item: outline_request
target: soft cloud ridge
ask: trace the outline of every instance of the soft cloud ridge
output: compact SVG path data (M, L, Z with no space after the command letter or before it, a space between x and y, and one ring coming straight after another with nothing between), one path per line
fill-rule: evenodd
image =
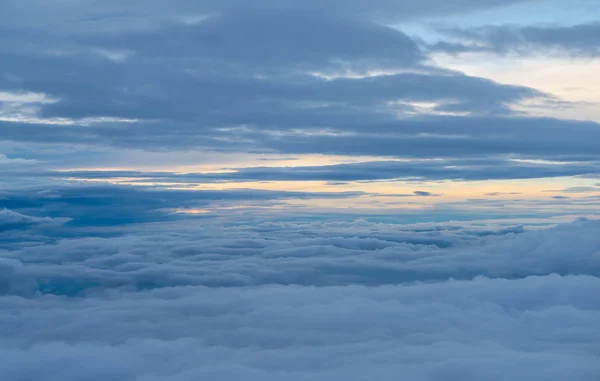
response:
M206 219L202 224L141 225L133 232L116 236L62 238L50 244L33 244L1 251L0 287L3 364L0 368L2 379L79 380L83 375L92 380L189 380L204 376L217 379L286 380L364 379L375 376L389 381L401 374L416 380L510 379L523 380L595 379L599 370L597 360L600 306L594 296L600 290L599 221L584 220L543 230L470 227L452 224L399 225L361 221L239 223L224 226Z

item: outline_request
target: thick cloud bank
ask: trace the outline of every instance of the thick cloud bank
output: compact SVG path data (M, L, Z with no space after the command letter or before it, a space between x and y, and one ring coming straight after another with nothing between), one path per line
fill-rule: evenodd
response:
M206 379L223 380L556 380L596 380L600 371L600 299L596 296L600 290L600 222L584 220L544 230L440 224L399 225L365 222L276 222L221 224L208 220L139 226L134 233L116 236L65 238L49 243L33 242L0 250L0 380L74 381L78 380L177 381ZM41 227L13 223L10 235L46 234ZM17 216L4 211L5 221L15 221Z

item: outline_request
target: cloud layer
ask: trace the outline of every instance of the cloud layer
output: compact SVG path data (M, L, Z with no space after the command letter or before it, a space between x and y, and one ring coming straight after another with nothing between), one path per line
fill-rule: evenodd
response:
M458 380L471 379L558 380L570 377L579 380L594 380L600 370L597 364L600 304L594 296L600 289L598 221L582 221L548 230L528 231L517 228L488 230L454 224L395 225L358 222L279 222L224 225L207 220L200 225L192 223L137 227L136 232L101 238L86 237L63 239L51 244L34 244L1 252L0 314L3 364L0 373L3 379L79 380L84 374L91 380L190 380L199 378L270 380L393 379L402 374L415 380Z
M600 53L600 22L589 23L566 26L555 25L551 26L517 26L513 25L493 26L465 29L449 29L441 31L452 37L467 41L463 43L441 42L433 46L434 49L451 53L474 52L493 52L502 54L515 53L523 55L550 53L591 58L598 57Z
M600 220L590 220L600 214L600 126L597 120L546 118L582 105L517 81L510 85L440 66L437 57L479 55L598 57L598 22L552 25L458 24L436 29L440 42L413 33L437 16L457 21L479 10L534 1L520 0L371 0L146 0L64 1L24 0L0 3L0 380L23 381L369 380L460 381L480 380L549 381L596 381L600 372Z
M85 6L64 2L58 7L31 0L4 7L0 32L0 95L0 140L11 146L77 146L83 163L89 150L129 149L143 151L246 152L256 154L333 155L420 158L477 159L501 156L489 169L490 176L501 171L501 178L536 177L535 173L523 175L519 169L501 164L505 157L556 160L581 155L598 162L598 123L533 117L518 108L533 102L544 111L572 107L569 103L530 87L503 84L435 66L430 59L435 50L472 43L495 51L530 50L534 47L567 47L590 55L594 53L595 23L565 27L514 27L450 28L445 32L455 39L432 50L402 31L402 22L413 22L439 14L465 14L478 9L506 5L507 1L457 1L442 5L433 1L328 1L324 2L270 1L176 1L132 2L85 2ZM540 177L570 175L541 172ZM598 173L590 168L572 174Z

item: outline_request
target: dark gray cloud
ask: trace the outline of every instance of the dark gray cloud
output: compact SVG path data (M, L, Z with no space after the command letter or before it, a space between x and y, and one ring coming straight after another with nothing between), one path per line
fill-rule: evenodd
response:
M431 197L440 196L438 195L430 192L424 191L416 191L412 193L418 196Z
M12 230L18 230L52 226L61 226L70 220L69 218L34 217L25 215L9 210L7 208L0 210L0 233ZM6 199L2 199L0 202L7 201Z
M376 125L373 134L330 136L295 136L293 140L268 136L264 138L268 145L282 151L298 153L311 153L317 150L331 154L367 155L376 153L380 155L419 157L447 157L504 154L530 155L542 158L584 154L594 155L599 150L597 140L584 140L584 136L596 136L600 130L596 123L588 122L565 121L543 118L477 118L442 117L400 122L388 124L388 129L403 127L404 133L390 134L376 133Z
M148 135L167 135L166 129L202 135L217 135L215 128L242 125L254 125L269 129L285 130L291 128L313 129L318 128L351 129L364 128L369 123L394 122L396 113L414 112L410 102L436 102L435 112L467 112L477 114L508 113L507 106L532 97L545 97L542 93L524 87L500 85L492 81L428 69L426 73L406 73L368 78L325 80L303 73L295 73L290 65L298 65L304 62L269 45L271 56L290 63L271 64L275 68L242 62L239 58L225 59L197 54L199 41L190 38L187 45L183 39L178 58L144 57L135 57L123 63L66 57L2 56L5 70L22 80L14 81L0 77L0 85L8 90L45 92L62 100L41 108L42 116L76 118L108 116L126 118L155 119L161 121L141 128ZM304 55L309 69L327 71L329 61L341 70L347 68L359 70L369 60L374 59L380 69L384 58L362 53L365 49L361 48L355 56L341 61L332 56L336 50L324 49L322 54ZM398 41L392 41L401 56L419 54L400 32L389 31ZM393 56L393 49L381 48L396 69L411 65ZM263 59L269 54L243 54L250 59ZM111 129L112 136L120 138L118 129ZM285 75L271 74L271 70L283 70ZM266 78L256 78L264 70L268 70ZM154 46L153 39L145 36L148 45ZM308 41L305 49L312 51L313 47ZM62 78L57 83L49 78ZM372 45L368 37L364 45ZM127 128L135 133L135 125ZM240 50L233 47L225 52Z
M561 104L547 95L525 87L504 85L425 65L426 56L408 36L369 17L345 17L344 9L357 16L360 7L391 13L411 8L408 3L335 4L336 12L317 12L308 3L302 12L292 3L266 11L259 3L254 11L243 11L225 4L205 3L207 12L212 6L225 7L199 23L158 22L153 26L114 31L87 30L88 21L71 22L68 27L40 30L9 24L0 30L3 68L0 85L3 91L44 93L58 101L34 105L38 109L28 121L1 121L0 140L24 143L71 144L151 150L209 150L293 154L307 153L431 158L473 157L507 155L559 159L564 156L587 155L596 159L599 138L597 124L516 116L510 106L531 98L545 99L554 107ZM99 8L92 20L113 20L137 10L113 4ZM334 75L342 73L359 74L380 70L388 75L352 78L333 77L329 80L312 74ZM502 177L502 170L521 170L513 166L497 168L488 177ZM468 8L475 3L466 1L451 6ZM429 116L420 115L422 104L427 104ZM531 175L516 173L504 177L523 178ZM160 3L148 4L148 16ZM431 3L412 7L431 10ZM587 172L583 169L553 173ZM48 124L64 121L71 124ZM344 181L334 177L326 180Z
M313 166L228 168L229 172L215 173L190 173L184 174L167 172L117 171L104 171L100 170L59 172L53 171L36 171L28 170L8 172L0 171L0 177L31 177L70 178L92 180L124 179L132 183L141 182L195 184L225 182L284 181L326 181L331 182L370 181L400 179L407 180L494 180L581 176L591 176L600 172L600 165L594 161L569 162L548 164L490 157L486 158L446 159L402 161L375 161L344 164ZM594 187L566 189L567 192L581 191L593 191L599 189ZM488 195L501 195L500 192Z
M260 0L249 2L240 0L153 0L124 2L113 0L99 2L92 0L86 0L75 3L69 2L51 3L41 0L26 0L14 3L5 3L1 5L0 20L3 25L26 25L35 26L41 29L82 30L89 32L109 33L126 29L151 28L158 24L171 23L175 20L192 22L203 15L234 12L245 13L304 13L313 15L332 14L354 19L392 21L412 19L426 16L466 12L479 9L510 4L531 2L531 0L486 0L482 1L468 0L460 0L444 3L433 0L422 1L417 3L405 0L380 0L370 1L354 0L296 1Z
M421 158L452 157L468 157L487 155L508 155L555 160L564 160L571 157L577 158L583 155L595 161L600 150L600 127L592 122L567 121L547 118L515 117L431 117L412 119L379 121L375 119L369 124L354 123L341 126L341 130L328 130L323 132L316 128L302 129L296 120L289 122L301 132L282 129L277 132L275 124L271 129L261 125L205 132L201 129L188 128L161 122L136 125L113 123L108 125L83 128L79 126L53 126L3 122L0 135L3 139L25 142L50 143L76 143L112 145L120 147L142 148L150 150L207 148L228 151L265 152L279 152L291 154L313 154L367 155Z
M517 26L513 25L493 26L465 29L442 29L441 32L465 42L443 41L433 45L431 49L452 53L475 52L494 52L500 54L516 53L523 55L534 55L542 53L556 53L582 57L596 57L600 55L600 21L570 26Z
M438 197L442 194L436 194L431 192L418 190L416 191L411 192L413 193L399 194L400 193L389 194L375 193L370 196L377 197L383 196L386 197Z
M218 202L226 206L241 206L249 204L268 206L278 200L293 199L336 198L355 197L363 192L299 192L271 191L251 189L229 190L180 190L130 186L75 184L51 187L50 188L21 190L0 190L0 208L9 209L0 214L5 221L0 221L0 227L15 228L24 225L57 222L68 222L68 226L109 226L146 222L171 220L179 218L172 213L177 209L190 209L206 207L212 203Z
M151 31L133 32L113 36L82 39L82 43L114 49L125 49L141 56L156 58L196 58L196 62L190 62L192 68L201 69L205 67L201 61L224 62L240 67L247 66L252 70L283 67L301 69L325 69L334 62L361 63L377 62L378 65L394 67L415 66L423 57L414 41L396 29L373 23L346 20L324 13L278 13L256 14L244 12L235 12L211 17L197 25L176 25Z
M467 113L489 118L491 123L506 123L492 116L511 114L510 105L531 98L549 98L544 94L524 87L504 85L424 65L424 56L415 43L402 32L369 20L343 18L331 13L292 12L283 9L267 13L226 11L193 25L158 24L153 28L143 28L117 33L73 33L61 30L39 31L12 26L1 30L3 74L0 78L0 87L6 91L33 91L47 94L59 101L38 105L38 117L71 119L71 125L50 125L34 120L27 122L3 122L0 139L16 141L54 143L80 143L103 146L136 147L150 150L165 149L211 149L249 151L306 152L303 142L307 137L313 150L329 153L327 138L318 134L323 130L364 136L365 150L375 150L378 142L369 143L371 133L390 133L400 140L420 129L426 135L429 122L409 117L420 110L413 102L432 103L431 113ZM371 70L389 71L390 75L361 78L338 78L330 80L313 76L313 72L332 74L348 71L362 73ZM272 134L306 133L318 135L285 140L289 145L298 139L299 147L284 147ZM472 128L473 121L458 119L439 120L445 125L459 124ZM419 152L406 155L431 156L430 152L410 142ZM123 123L113 118L139 119L139 123ZM341 141L340 149L354 155L348 144ZM437 143L425 137L433 148Z
M561 192L568 193L577 193L596 192L600 192L600 187L596 186L586 187L581 186L579 187L572 187L561 190Z

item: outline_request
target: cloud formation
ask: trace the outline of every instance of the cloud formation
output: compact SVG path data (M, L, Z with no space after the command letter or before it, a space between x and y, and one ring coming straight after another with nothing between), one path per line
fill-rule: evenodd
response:
M148 380L189 380L201 377L228 379L359 379L376 374L379 379L392 380L401 372L415 380L504 379L509 371L514 380L562 379L567 376L592 381L600 370L595 360L600 306L594 296L599 290L598 221L582 221L542 231L498 230L494 235L458 225L397 225L331 221L306 223L285 222L224 226L216 224L137 227L137 232L116 237L63 239L51 245L35 245L1 252L1 325L3 363L0 374L5 379L78 380L84 373L93 379ZM497 373L506 363L514 364L507 370Z
M9 221L21 219L25 222L44 221L44 217L58 218L58 221L71 220L70 226L106 226L168 220L175 218L173 213L178 210L188 210L200 209L214 203L218 203L224 206L262 205L267 206L282 200L328 199L356 197L363 192L307 192L275 191L255 189L211 190L172 189L157 187L143 187L110 185L71 184L49 189L40 189L36 188L16 191L12 190L0 191L0 207L6 208L0 215ZM44 214L38 217L21 216L20 213L33 215Z
M592 58L600 56L600 22L592 22L590 23L567 26L556 25L548 26L519 26L511 25L493 26L465 29L442 29L441 31L449 36L466 42L462 43L443 41L433 45L432 49L452 53L477 52L494 52L500 54L516 53L522 55L531 55L547 53L560 53L571 56Z
M500 229L500 235L468 230L448 231L425 230L417 232L389 225L365 224L361 226L316 224L300 225L292 223L264 224L256 222L257 226L232 226L218 231L221 221L208 218L203 220L203 232L190 231L182 221L176 224L178 229L164 234L153 231L146 235L141 229L140 234L101 238L87 237L60 240L52 245L32 246L5 254L12 272L19 271L23 281L9 284L3 292L11 294L13 288L21 289L24 284L39 285L28 291L73 295L94 289L117 288L151 289L173 286L200 285L211 287L228 286L255 286L263 284L293 284L322 286L356 284L374 285L457 279L472 279L478 276L499 277L510 279L549 274L598 276L597 249L600 245L593 232L598 226L598 221L586 221L550 230L534 231L523 234L521 229ZM569 255L570 239L576 239L581 250L575 255ZM14 268L19 261L24 264Z
M77 4L61 3L59 7L39 0L26 0L21 2L4 6L1 20L3 24L8 26L28 24L44 28L58 28L67 30L78 27L88 31L107 31L101 27L111 26L115 30L146 28L158 23L167 23L176 20L183 23L195 23L207 15L232 12L247 13L275 13L279 12L315 14L335 14L354 19L392 21L411 19L433 15L458 13L516 3L533 2L530 0L485 0L481 1L469 0L462 0L441 4L434 0L427 0L416 3L412 1L377 0L366 2L359 0L292 1L260 0L249 2L238 0L202 0L198 1L186 0L153 0L144 2L144 8L136 1L125 3L114 0L110 0L99 3L92 0L86 0Z
M534 1L522 0L371 0L138 0L24 1L0 2L0 375L0 380L31 381L361 380L468 381L598 380L600 345L600 219L597 177L600 173L600 127L598 122L548 118L576 105L543 90L469 75L436 63L438 53L481 52L515 56L535 54L593 58L598 57L598 22L575 22L568 26L511 25L457 24L440 31L443 40L433 45L417 31L438 15L453 21L479 10Z
M378 1L374 2L349 1L303 2L175 1L166 10L164 1L145 2L142 7L133 4L87 2L85 7L64 3L59 9L33 0L11 6L4 14L5 25L0 31L2 71L0 78L0 104L0 140L12 144L77 145L82 151L110 149L241 152L279 154L305 154L423 158L476 158L500 155L561 161L567 156L586 155L598 161L598 124L527 116L514 110L521 103L535 101L546 107L570 107L556 97L531 88L503 84L438 67L429 61L431 51L422 48L396 24L442 13L460 13L506 4L495 0L480 2L467 0L441 5L437 2ZM563 36L563 29L534 29L516 32L481 32L483 37L501 35L497 40L510 42L515 33L541 43L552 40L543 33ZM477 178L522 178L537 175L535 170L523 175L520 168L496 162L487 175L478 173ZM558 169L537 171L540 177L587 174L596 170L570 168L563 173ZM451 33L474 39L479 31L457 29ZM35 5L38 11L20 13L19 9ZM48 16L39 20L43 8Z
M24 171L10 173L14 177L31 177L70 178L92 180L119 180L131 183L153 182L170 184L200 184L224 182L281 181L369 181L399 179L408 180L486 180L519 179L594 175L600 171L599 163L583 157L578 161L541 162L503 158L490 158L440 159L423 159L392 161L372 161L344 164L312 166L229 168L225 171L213 173L181 173L105 170L39 171ZM580 187L569 191L594 191L595 187ZM563 157L568 160L573 157Z

